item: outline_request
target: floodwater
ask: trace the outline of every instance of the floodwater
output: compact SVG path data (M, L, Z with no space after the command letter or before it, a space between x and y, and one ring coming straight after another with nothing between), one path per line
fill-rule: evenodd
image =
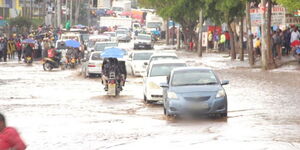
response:
M262 150L295 150L300 149L300 72L268 72L255 69L220 69L215 72L223 79L230 80L230 84L225 87L228 97L228 118L212 118L197 120L179 120L164 117L161 105L143 103L142 78L133 77L129 78L124 90L118 98L112 98L105 96L100 80L96 78L85 79L80 75L78 70L71 70L46 72L42 71L42 65L37 62L31 66L15 63L0 63L0 112L6 114L8 125L16 127L28 146L28 150L68 150L137 149L199 149Z

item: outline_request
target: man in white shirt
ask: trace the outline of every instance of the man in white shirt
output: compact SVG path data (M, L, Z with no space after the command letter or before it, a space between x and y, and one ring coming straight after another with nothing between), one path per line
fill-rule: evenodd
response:
M291 42L290 40L291 43L295 41L295 40L299 40L300 38L300 34L298 30L298 28L296 25L294 28L294 31L292 31L291 36Z

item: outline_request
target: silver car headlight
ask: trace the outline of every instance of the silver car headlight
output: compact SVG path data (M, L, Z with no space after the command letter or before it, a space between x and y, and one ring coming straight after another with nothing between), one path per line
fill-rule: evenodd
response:
M172 92L168 92L167 95L168 95L168 99L178 99L178 97L176 93Z
M226 93L224 89L222 89L218 91L216 95L216 98L222 98L226 96Z

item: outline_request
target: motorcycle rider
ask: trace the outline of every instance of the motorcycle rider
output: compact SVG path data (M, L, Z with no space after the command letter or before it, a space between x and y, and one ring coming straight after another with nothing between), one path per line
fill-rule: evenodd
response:
M27 45L24 50L23 54L24 58L24 62L26 63L26 59L27 57L31 57L32 59L33 51L33 50L30 44L27 44Z
M109 79L111 71L115 73L115 77L118 82L119 82L120 76L120 70L118 64L118 60L115 58L107 58L109 59L105 59L103 63L102 70L103 75L102 76L102 81L105 86L105 91L109 90L108 89L108 87L107 80Z

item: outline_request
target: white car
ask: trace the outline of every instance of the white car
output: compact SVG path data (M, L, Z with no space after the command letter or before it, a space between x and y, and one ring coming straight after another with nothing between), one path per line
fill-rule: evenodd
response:
M146 76L144 76L144 100L146 103L151 102L162 102L163 98L163 90L160 86L161 83L166 83L167 81L167 76L169 76L171 72L174 68L182 67L186 67L187 65L184 61L180 60L171 60L173 61L167 60L157 60L159 61L155 61L149 66L149 70L147 72Z
M90 54L89 52L83 61L81 71L82 75L86 78L87 77L89 77L93 75L97 75L101 76L102 72L102 68L103 60L100 56L101 54L101 52L91 52Z
M153 49L154 46L154 42L151 35L145 34L137 34L139 35L135 38L134 43L134 49L138 49L142 48L147 49Z
M150 57L154 54L154 51L135 51L131 53L128 58L129 69L126 70L131 70L131 74L134 76L142 76L146 73L146 69L144 65L144 63L149 61Z
M156 53L154 54L150 57L150 58L148 62L144 63L145 67L148 72L149 68L149 65L151 65L151 63L156 61L159 60L175 60L179 59L177 55L174 53Z
M130 42L131 38L131 34L130 31L124 30L116 30L117 37L118 41L121 41Z
M94 51L100 51L101 52L106 48L114 47L118 47L118 43L116 42L96 42L94 47Z
M109 35L111 38L112 43L113 42L117 42L118 41L116 32L105 32L102 34Z

